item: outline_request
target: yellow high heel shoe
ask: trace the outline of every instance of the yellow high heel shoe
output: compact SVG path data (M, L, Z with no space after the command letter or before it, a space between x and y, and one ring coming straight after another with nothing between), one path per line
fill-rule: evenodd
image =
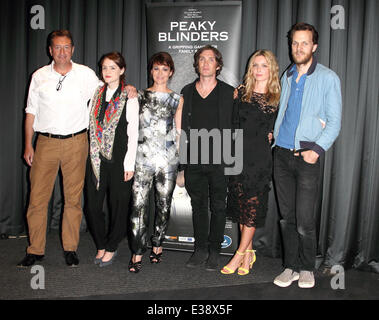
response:
M231 274L236 273L234 272L238 269L238 265L237 268L233 270L230 268L226 266L224 266L222 270L220 272L223 274ZM237 254L240 256L244 256L246 252L242 253L237 250L236 253ZM239 264L242 264L242 260L241 263Z
M246 252L254 253L253 254L253 258L249 265L249 269L243 268L242 267L238 268L238 275L239 275L243 276L249 274L250 270L255 262L256 261L256 257L255 250L246 250Z

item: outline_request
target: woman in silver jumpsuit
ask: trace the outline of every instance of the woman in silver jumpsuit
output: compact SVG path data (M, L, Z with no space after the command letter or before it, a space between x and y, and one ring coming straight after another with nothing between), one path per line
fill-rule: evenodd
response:
M174 71L174 64L170 55L165 52L159 52L152 56L148 65L149 74L153 82L153 86L139 92L140 114L140 128L133 187L132 185L133 201L131 220L131 247L133 254L129 264L129 271L136 273L140 271L141 267L142 255L146 252L149 221L149 194L153 187L155 192L155 218L154 231L151 238L152 244L152 250L150 256L151 263L160 263L162 253L162 244L168 225L172 196L175 186L179 159L178 150L179 134L181 127L181 116L183 101L179 94L175 93L166 86Z

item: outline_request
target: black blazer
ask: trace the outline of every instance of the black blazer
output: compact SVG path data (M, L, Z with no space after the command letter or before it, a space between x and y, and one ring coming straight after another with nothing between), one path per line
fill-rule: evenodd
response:
M232 129L233 102L233 98L234 88L222 81L217 79L218 83L217 89L218 99L218 114L219 122L218 120L220 130L227 129ZM189 148L189 137L191 127L192 105L192 100L193 94L196 89L196 83L198 79L193 82L187 85L182 89L181 93L184 99L184 103L183 107L181 128L187 134L181 136L180 148ZM180 170L184 169L185 164L181 163ZM222 161L223 164L223 158Z

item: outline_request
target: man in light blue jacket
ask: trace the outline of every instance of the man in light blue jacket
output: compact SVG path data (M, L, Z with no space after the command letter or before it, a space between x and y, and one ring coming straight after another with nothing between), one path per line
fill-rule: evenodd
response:
M330 69L318 63L313 55L318 45L318 34L313 26L305 23L298 23L293 26L288 34L289 42L294 63L283 76L281 82L282 88L279 111L274 130L274 181L282 220L280 221L283 238L284 252L284 270L273 282L280 287L287 287L294 281L298 280L299 288L312 288L315 284L314 273L317 247L316 228L314 209L318 196L318 188L320 173L320 163L319 156L329 149L339 134L341 123L341 113L342 103L340 83L339 77Z

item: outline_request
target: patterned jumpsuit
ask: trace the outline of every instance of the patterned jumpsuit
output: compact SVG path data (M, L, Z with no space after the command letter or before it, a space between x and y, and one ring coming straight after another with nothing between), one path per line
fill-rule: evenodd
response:
M131 241L131 247L134 254L141 255L146 251L147 243L147 235L149 223L149 195L152 188L154 188L155 194L155 220L154 231L151 239L153 247L160 247L163 241L168 225L172 197L175 186L179 159L176 140L176 130L174 121L174 117L181 96L174 92L170 93L153 92L148 90L139 91L138 97L140 106L140 127L133 187L132 186L133 200L133 204L131 218L131 226L132 230Z

